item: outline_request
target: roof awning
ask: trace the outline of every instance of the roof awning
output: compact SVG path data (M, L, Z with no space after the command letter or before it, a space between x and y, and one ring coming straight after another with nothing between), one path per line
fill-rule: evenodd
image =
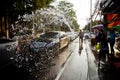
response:
M120 25L120 14L107 14L107 20L108 26L106 27L111 28L114 26Z
M113 26L112 29L115 29L120 30L120 25L116 25L118 26Z
M105 14L118 13L119 15L120 11L120 0L102 0L100 3L100 9L104 15Z

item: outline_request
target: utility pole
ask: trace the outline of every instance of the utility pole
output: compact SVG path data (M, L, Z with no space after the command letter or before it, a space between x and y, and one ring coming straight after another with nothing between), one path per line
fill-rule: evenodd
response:
M90 0L90 22L89 31L91 31L92 23L92 0Z

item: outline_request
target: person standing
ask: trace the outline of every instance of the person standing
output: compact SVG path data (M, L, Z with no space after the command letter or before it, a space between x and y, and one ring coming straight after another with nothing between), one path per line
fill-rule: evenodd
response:
M99 67L100 63L101 60L105 62L107 61L105 60L109 60L109 50L108 43L107 36L102 28L101 30L100 28L99 33L98 38L99 36L100 49L98 57L99 63L98 61L98 65ZM107 56L107 57L106 58L106 56ZM102 59L103 59L104 60L102 60Z
M95 47L98 52L100 48L100 44L99 41L100 43L99 34L99 30L96 30L95 37Z
M97 30L95 34L96 34L95 37L96 45L99 41L100 43L99 34L99 30Z
M115 38L116 37L114 29L113 29L111 30L110 31L110 35L109 39L110 47L111 54L114 58L114 50Z

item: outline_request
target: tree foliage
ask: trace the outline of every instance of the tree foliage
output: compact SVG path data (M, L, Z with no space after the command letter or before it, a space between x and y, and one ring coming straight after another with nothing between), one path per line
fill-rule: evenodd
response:
M29 14L33 11L39 8L45 7L46 6L52 1L54 0L3 0L1 1L0 2L0 11L1 9L0 13L0 17L7 17L11 20L15 20L18 18L19 14L20 16L25 14Z
M63 11L64 14L67 20L67 23L68 21L70 25L74 30L75 28L75 30L79 28L78 22L77 24L76 14L73 8L73 4L69 2L65 1L60 1L58 5L58 8L62 11Z
M58 5L58 8L62 11L63 11L67 18L67 16L70 16L71 18L76 17L75 12L73 9L73 4L66 1L60 1Z

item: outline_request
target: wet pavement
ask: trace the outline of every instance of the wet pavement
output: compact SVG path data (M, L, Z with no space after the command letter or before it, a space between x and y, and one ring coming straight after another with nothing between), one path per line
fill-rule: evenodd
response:
M89 80L99 80L98 71L98 69L97 62L93 53L91 49L91 46L89 45L91 45L89 41L86 41L86 50L88 62L88 70Z
M97 67L96 65L95 58L90 47L90 44L88 40L84 41L83 46L83 50L82 50L80 54L79 52L79 43L78 38L74 43L76 46L73 52L62 69L59 73L57 77L56 76L55 80L99 80Z
M1 80L3 79L5 80L9 78L9 79L14 80L119 80L120 78L120 77L118 77L120 74L120 70L115 68L115 67L111 65L109 69L106 70L108 71L103 72L102 70L98 68L97 63L97 57L98 53L97 53L94 51L93 51L89 40L84 41L83 44L83 48L80 54L79 51L79 42L78 37L77 39L70 43L70 45L62 50L61 49L61 53L57 56L55 57L52 63L53 64L51 68L50 67L48 71L42 72L44 73L40 75L43 77L38 76L40 77L37 79L36 79L31 75L24 70L25 69L20 69L16 67L11 64L11 65L4 68L0 70L0 78Z
M67 61L65 66L63 67L64 71L62 73L64 74L61 74L61 77L59 74L59 78L54 79L56 80L87 80L88 78L88 69L87 58L85 49L85 45L83 43L83 47L84 47L82 51L81 52L80 54L78 48L79 50L79 44L78 39L76 42L75 40L76 46L72 54L68 60Z
M83 46L83 51L82 49L81 54L77 53L80 51L78 51L79 47L78 49L79 43L78 45L78 40L76 39L73 43L75 44L73 45L77 45L76 46L71 54L71 55L67 60L66 62L57 75L54 80L118 80L120 79L119 74L120 76L120 68L116 68L115 66L111 64L109 65L105 68L103 69L105 70L98 68L98 53L97 53L91 49L94 48L91 45L90 41L88 40L84 41Z

